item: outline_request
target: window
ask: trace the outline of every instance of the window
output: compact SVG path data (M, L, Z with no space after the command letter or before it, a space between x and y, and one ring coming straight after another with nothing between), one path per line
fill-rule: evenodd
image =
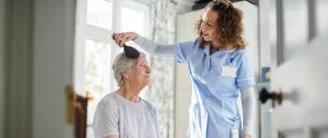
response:
M84 95L87 90L94 100L90 101L89 100L87 120L88 125L87 132L87 138L93 138L92 124L95 110L98 103L106 94L112 92L118 88L112 74L111 66L114 59L117 54L123 50L119 49L111 38L111 34L114 32L129 31L133 31L144 36L149 36L149 6L147 5L138 3L133 0L83 0L77 1L76 24L76 37L75 58L74 81L74 88L80 95ZM136 45L132 42L128 42L129 45Z
M111 1L101 0L89 0L87 4L87 24L103 28L110 30L112 29L112 3Z

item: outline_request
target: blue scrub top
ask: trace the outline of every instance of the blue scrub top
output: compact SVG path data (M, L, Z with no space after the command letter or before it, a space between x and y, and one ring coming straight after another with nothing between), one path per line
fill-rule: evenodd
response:
M239 138L242 134L240 117L237 104L237 98L240 92L238 88L255 85L255 81L253 75L253 70L251 66L248 54L246 49L235 49L228 51L218 51L210 55L210 43L207 44L204 49L200 48L197 40L175 44L173 47L174 53L178 62L188 64L190 74L192 81L192 98L189 113L189 120L188 137L193 138L231 138L231 131L233 128L239 130ZM223 66L235 67L236 71L235 77L222 75L221 74Z

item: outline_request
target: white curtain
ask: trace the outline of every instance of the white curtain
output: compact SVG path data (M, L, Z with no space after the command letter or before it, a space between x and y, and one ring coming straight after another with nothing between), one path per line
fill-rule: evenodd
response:
M155 106L158 112L159 120L160 124L161 138L174 138L174 70L175 60L176 59L172 58L154 56L150 58L150 66L152 70L152 83L149 87L148 92L145 93L145 97ZM151 16L152 26L151 39L155 42L161 44L173 44L175 41L175 16L176 14L175 9L175 5L168 0L153 0L151 6Z

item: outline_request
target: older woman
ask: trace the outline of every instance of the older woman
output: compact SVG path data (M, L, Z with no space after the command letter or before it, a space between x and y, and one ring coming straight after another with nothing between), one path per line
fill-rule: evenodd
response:
M116 58L113 64L113 70L114 76L120 88L116 91L107 95L102 99L98 105L95 113L94 124L94 133L96 138L155 138L159 137L157 116L155 108L148 102L138 96L142 89L150 83L150 75L151 71L145 58L145 56L142 52L139 58L135 59L128 58L124 53L120 53Z

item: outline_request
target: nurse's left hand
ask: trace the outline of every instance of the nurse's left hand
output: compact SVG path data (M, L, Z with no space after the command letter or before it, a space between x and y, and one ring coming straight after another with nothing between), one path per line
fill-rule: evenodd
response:
M244 133L242 138L251 138L251 136L245 134Z

